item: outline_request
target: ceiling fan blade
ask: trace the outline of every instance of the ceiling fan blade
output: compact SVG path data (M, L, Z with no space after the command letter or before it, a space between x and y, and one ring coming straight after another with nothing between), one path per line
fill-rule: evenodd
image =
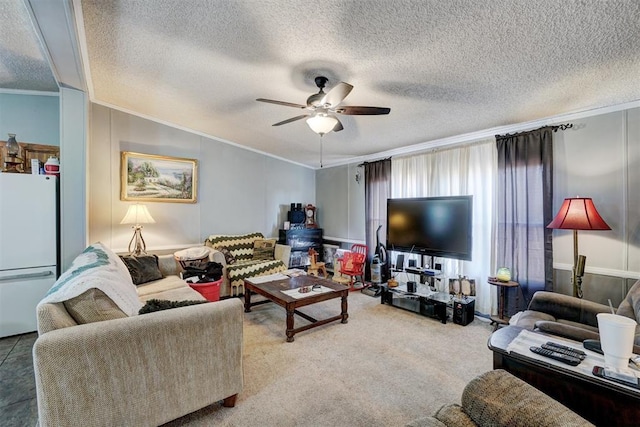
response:
M342 124L339 119L336 118L338 121L333 129L333 132L338 132L343 130L344 129Z
M343 101L353 88L353 86L349 84L344 82L340 82L329 91L321 100L320 105L335 107Z
M296 121L304 118L310 116L307 114L303 115L302 115L291 118L274 124L271 126L278 126Z
M278 105L287 106L297 108L305 109L308 108L304 105L292 103L281 101L267 99L261 98L257 98L256 101L275 104Z
M391 108L379 107L355 106L344 106L335 110L336 113L347 115L380 115L389 114Z

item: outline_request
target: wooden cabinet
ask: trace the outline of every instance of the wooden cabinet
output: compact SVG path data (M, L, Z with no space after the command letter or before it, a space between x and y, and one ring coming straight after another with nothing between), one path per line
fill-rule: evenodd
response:
M310 248L314 248L318 254L317 261L322 261L323 254L322 241L322 234L323 230L318 228L303 229L279 230L279 243L287 245L291 247L291 254L289 264L289 268L302 267L310 265L310 261L308 253Z

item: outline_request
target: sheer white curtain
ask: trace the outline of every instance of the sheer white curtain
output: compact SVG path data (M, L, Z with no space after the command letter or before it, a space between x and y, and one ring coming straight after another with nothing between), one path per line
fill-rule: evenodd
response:
M495 140L491 139L467 146L418 155L392 159L391 177L391 194L393 198L408 197L422 197L468 195L473 195L473 242L472 261L463 261L447 259L437 259L442 263L445 277L455 277L463 275L476 280L476 311L485 314L491 314L492 307L496 307L496 292L487 282L487 277L493 275L495 267L496 197L497 155Z

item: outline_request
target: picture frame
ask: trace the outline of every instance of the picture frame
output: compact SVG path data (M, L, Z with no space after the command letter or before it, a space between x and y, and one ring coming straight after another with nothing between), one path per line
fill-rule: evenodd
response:
M198 160L122 151L121 156L121 200L126 201L160 202L177 203L197 203L197 176Z
M461 277L457 278L449 278L449 293L453 295L476 296L476 286L475 279L470 279L466 277Z
M323 244L323 259L327 268L332 270L335 268L336 254L337 250L339 249L339 245L327 244Z

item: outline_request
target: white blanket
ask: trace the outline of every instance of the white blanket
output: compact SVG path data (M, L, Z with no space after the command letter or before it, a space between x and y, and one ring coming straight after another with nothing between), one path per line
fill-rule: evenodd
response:
M99 289L103 292L128 316L136 315L142 306L128 270L120 258L99 242L88 247L79 255L75 258L72 264L56 281L39 304L62 302L78 296L90 289L95 288Z

